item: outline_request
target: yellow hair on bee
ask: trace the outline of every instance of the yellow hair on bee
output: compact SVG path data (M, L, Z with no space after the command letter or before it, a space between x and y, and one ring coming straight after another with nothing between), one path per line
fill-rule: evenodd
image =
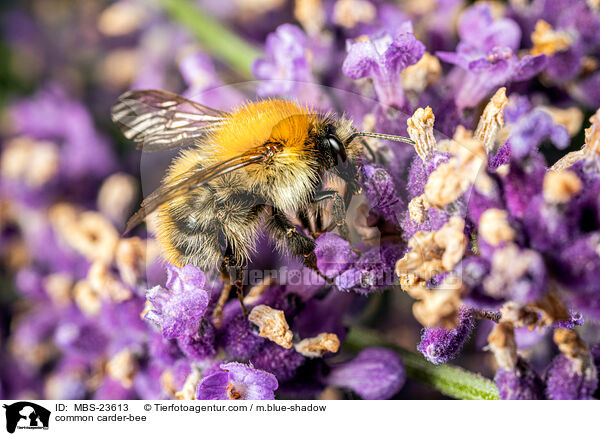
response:
M290 101L280 100L265 100L257 102L244 104L230 113L221 126L196 147L184 151L173 162L165 179L165 183L170 183L174 178L202 162L204 167L236 157L254 149L259 149L269 141L277 143L278 150L268 165L253 165L242 170L236 171L235 176L223 178L226 183L250 186L268 195L276 206L284 210L290 210L296 208L307 200L317 174L309 152L312 145L308 139L316 120L323 118L309 108ZM276 187L272 184L275 179L278 183Z
M305 156L305 144L310 128L318 115L307 108L290 101L268 99L242 105L228 115L221 126L195 147L185 150L173 161L166 178L168 180L187 171L202 161L207 168L210 164L224 161L260 147L269 140L277 141L286 147L278 154L277 161L283 164L290 164Z
M269 99L257 102L244 104L232 112L221 127L206 139L208 143L214 144L213 155L217 160L225 160L242 154L253 148L261 146L269 139L278 140L285 144L290 153L297 153L301 152L311 125L316 115L308 108L289 101Z

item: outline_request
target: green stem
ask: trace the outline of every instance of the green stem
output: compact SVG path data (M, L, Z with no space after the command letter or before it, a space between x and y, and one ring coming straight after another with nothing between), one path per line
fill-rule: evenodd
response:
M187 0L159 0L162 7L171 17L175 21L192 33L209 53L223 62L245 78L252 79L251 67L254 60L262 55L259 49L247 42L235 33L211 17Z
M392 349L402 357L409 378L430 386L448 396L458 399L485 400L498 400L498 393L496 385L490 380L479 375L451 365L435 365L427 361L419 355L396 345L390 343L384 339L376 332L358 327L353 327L346 338L346 347L357 352L365 347L380 346Z

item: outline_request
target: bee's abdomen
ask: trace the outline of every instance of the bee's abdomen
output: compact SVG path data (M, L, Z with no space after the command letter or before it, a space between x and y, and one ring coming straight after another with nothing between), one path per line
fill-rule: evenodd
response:
M204 186L159 208L158 237L164 249L165 258L169 263L180 266L191 264L205 270L220 266L225 255L232 256L236 264L243 265L247 262L253 250L265 206L263 201L254 194L242 191L225 192L212 186Z

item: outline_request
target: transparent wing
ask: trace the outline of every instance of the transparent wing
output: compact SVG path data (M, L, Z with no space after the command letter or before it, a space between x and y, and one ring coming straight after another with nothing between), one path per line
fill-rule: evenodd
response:
M252 151L216 164L206 168L196 168L188 171L178 176L177 179L168 185L163 184L143 200L140 209L128 220L125 233L127 233L145 220L146 217L160 206L201 186L218 177L256 163L264 162L268 156L264 152Z
M173 93L159 90L133 90L122 95L112 109L111 113L113 122L120 128L125 137L137 143L137 148L141 148L145 151L162 151L192 145L196 139L201 139L223 123L228 113L210 108Z

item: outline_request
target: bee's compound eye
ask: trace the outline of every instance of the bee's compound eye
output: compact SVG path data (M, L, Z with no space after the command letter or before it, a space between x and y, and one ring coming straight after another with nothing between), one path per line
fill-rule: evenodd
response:
M343 162L345 162L347 158L346 151L344 146L336 136L331 135L326 137L326 141L327 140L332 153L333 157L339 159Z

